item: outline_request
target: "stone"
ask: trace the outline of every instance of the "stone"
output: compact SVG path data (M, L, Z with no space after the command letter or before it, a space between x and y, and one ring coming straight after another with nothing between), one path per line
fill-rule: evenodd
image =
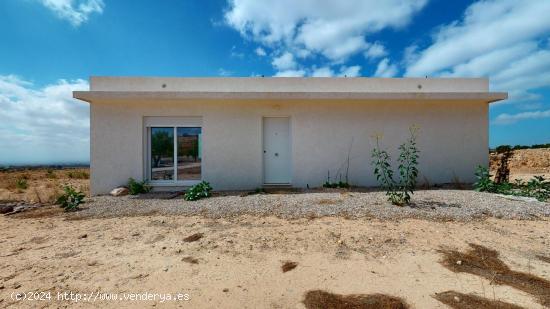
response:
M0 214L4 214L12 212L14 210L14 206L12 205L0 205Z
M120 187L113 189L110 193L111 195L116 197L120 196L124 196L128 194L129 192L128 188L124 187Z

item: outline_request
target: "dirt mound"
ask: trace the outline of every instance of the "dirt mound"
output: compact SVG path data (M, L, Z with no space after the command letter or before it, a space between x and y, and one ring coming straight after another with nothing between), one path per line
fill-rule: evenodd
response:
M493 300L471 294L465 294L454 291L445 291L447 292L438 293L433 297L436 299L452 308L459 309L523 309L523 307L501 301Z
M384 294L359 294L343 295L335 294L320 290L315 290L306 292L303 304L309 309L389 309L400 309L411 308L402 299Z
M184 242L194 242L199 240L205 235L202 233L195 233L183 239Z
M540 149L530 149L512 150L511 155L508 161L508 166L510 170L510 182L517 178L522 180L524 179L523 175L550 175L550 148L542 148ZM501 159L504 154L498 154L494 152L490 154L490 170L492 175L495 175L501 163Z
M297 267L298 263L290 261L286 261L282 266L281 268L283 273L292 270Z
M476 275L487 279L496 284L507 285L530 294L534 296L538 301L545 306L550 305L550 281L544 279L530 274L511 270L503 261L499 259L499 254L498 252L479 245L470 244L471 249L465 252L460 252L453 250L440 250L444 257L440 264L454 272L463 272Z

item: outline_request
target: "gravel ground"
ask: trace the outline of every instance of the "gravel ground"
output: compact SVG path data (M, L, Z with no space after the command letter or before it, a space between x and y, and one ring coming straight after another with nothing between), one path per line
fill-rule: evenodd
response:
M550 216L550 203L531 201L514 200L498 195L467 190L441 190L424 190L416 191L413 197L411 206L401 207L391 205L387 200L384 192L309 192L278 194L259 194L249 195L236 193L220 195L198 201L190 202L172 194L162 193L120 197L104 196L97 196L90 199L83 206L83 210L71 215L77 218L130 216L156 214L169 215L201 215L212 218L231 217L241 215L274 216L287 219L310 218L329 216L339 216L350 218L368 217L383 219L391 219L412 218L462 221L490 217L509 219L538 219Z

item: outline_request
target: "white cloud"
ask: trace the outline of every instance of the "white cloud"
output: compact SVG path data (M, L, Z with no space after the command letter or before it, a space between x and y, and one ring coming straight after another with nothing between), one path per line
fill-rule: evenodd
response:
M334 76L334 71L329 67L322 67L318 68L314 68L311 75L313 77L330 77Z
M291 53L287 52L286 52L281 55L273 59L272 64L276 69L280 71L284 71L294 69L297 67L297 63L295 62L294 57Z
M376 43L370 45L364 53L365 58L370 59L374 59L386 56L388 53L383 45L377 42L374 42Z
M83 23L88 21L90 15L95 13L102 14L105 6L103 0L39 0L43 5L54 12L59 18L67 20L75 27L79 26Z
M36 89L32 83L12 75L0 76L0 139L0 164L17 163L35 163L89 161L89 107L87 103L72 99L72 90L88 90L88 82L80 79L72 81L60 80L54 84Z
M307 72L313 77L335 77L333 76L341 77L356 77L360 75L361 66L355 65L357 66L341 66L337 75L334 70L329 66L321 67L317 68L315 67L310 71Z
M338 76L341 77L358 77L360 74L361 66L355 65L356 66L352 66L348 67L344 66L340 68L340 72Z
M406 76L441 76L464 77L484 76L490 78L492 90L510 91L510 99L517 101L539 98L530 90L550 85L550 47L546 43L550 34L550 19L547 14L550 10L550 1L528 0L523 1L511 0L482 0L469 6L462 19L441 27L434 33L432 45L420 51L417 46L410 46L406 54L405 61L407 65Z
M397 66L395 64L391 64L389 58L385 58L381 60L377 66L377 68L374 75L377 77L386 77L384 78L392 77L396 76L398 72Z
M234 45L233 45L230 52L230 56L236 58L243 59L245 56L246 55L242 52L238 51L236 46Z
M377 57L381 57L385 49L379 42L374 45L367 40L369 35L388 28L399 29L407 25L415 14L424 7L428 0L387 0L383 1L373 0L320 1L314 0L303 0L299 1L289 0L272 1L267 6L265 2L254 0L228 0L229 5L225 15L226 23L241 33L242 36L263 45L279 51L278 55L289 52L300 59L321 55L330 64L342 64L352 55L362 52L368 52L369 47L375 46L371 53Z
M257 47L255 50L255 52L258 56L262 57L267 55L266 51L261 47Z
M306 75L306 71L301 69L299 70L286 70L277 72L274 76L275 77L302 77Z
M229 70L227 70L223 68L219 68L218 71L218 75L224 77L230 76L233 75L233 72Z
M515 123L519 121L526 120L539 119L550 118L550 110L540 110L542 111L520 112L522 113L512 114L504 113L499 115L494 119L493 123L502 125L507 124L511 124Z

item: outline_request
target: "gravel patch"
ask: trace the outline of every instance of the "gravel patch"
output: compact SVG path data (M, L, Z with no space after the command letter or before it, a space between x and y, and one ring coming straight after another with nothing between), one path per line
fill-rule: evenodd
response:
M81 211L71 214L75 218L134 216L155 214L166 215L200 215L211 218L235 217L240 215L275 216L286 219L311 218L330 216L339 216L349 218L358 218L365 217L383 219L393 219L412 218L461 221L491 217L507 219L538 219L550 216L550 203L531 201L510 200L494 194L465 190L440 190L421 190L414 193L412 206L398 207L388 203L384 192L312 192L277 194L261 194L251 195L237 194L213 197L196 201L185 201L180 195L154 194L118 197L106 196L97 196L88 200Z

